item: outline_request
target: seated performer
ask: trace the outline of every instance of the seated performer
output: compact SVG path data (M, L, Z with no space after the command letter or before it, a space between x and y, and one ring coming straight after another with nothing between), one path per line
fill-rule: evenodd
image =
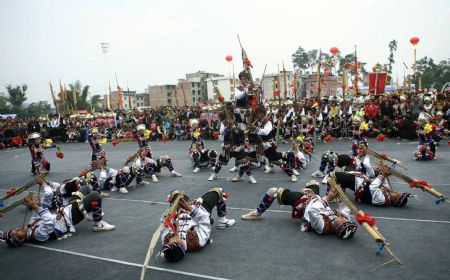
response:
M41 143L42 139L40 134L36 132L33 132L28 138L28 144L31 155L32 160L31 161L31 172L35 175L43 173L48 173L50 170L50 163L46 158L45 160L43 153L45 146Z
M407 204L408 198L412 195L408 193L401 193L393 191L389 185L386 179L390 175L389 170L386 166L382 166L380 174L376 177L371 179L360 172L334 172L330 173L330 177L334 177L338 185L345 191L347 188L354 191L355 201L359 203L370 204L377 206L386 206L403 207Z
M249 181L253 184L256 184L257 182L253 176L252 171L252 167L258 163L256 148L250 142L249 138L245 137L244 144L242 148L239 152L240 156L240 158L236 160L239 168L239 172L237 176L231 180L234 182L242 181L242 177L245 172L248 177L249 177ZM239 151L234 151L237 152Z
M365 135L368 128L368 126L363 120L360 116L356 115L354 116L353 116L351 132L352 132L352 155L357 157L357 153L358 143L362 141L367 142L366 138L365 140Z
M36 197L31 199L27 198L24 199L24 204L28 207L32 209L34 213L31 218L30 223L27 227L13 229L1 235L0 239L5 240L7 244L12 247L21 247L25 242L30 243L37 243L44 242L50 239L57 239L67 234L75 233L74 226L81 222L84 218L86 213L92 212L94 223L94 232L115 230L115 226L102 221L102 210L101 206L102 200L98 193L93 192L84 197L80 194L74 196L71 203L63 207L59 208L56 214L52 214L48 209L42 207L38 202Z
M137 131L135 137L137 139L139 148L138 153L137 159L133 165L133 171L136 175L136 182L140 185L146 185L147 181L143 181L144 174L148 174L151 176L152 182L156 183L159 181L156 174L161 172L161 167L167 167L171 175L175 177L181 177L182 175L175 170L172 163L171 158L167 155L161 156L155 160L153 158L152 150L148 143L148 138L145 134L146 128L144 124L141 124L136 127Z
M193 168L193 173L200 173L200 168L205 167L211 166L211 175L208 179L208 181L212 181L217 179L217 175L221 168L221 164L218 160L218 153L214 150L204 149L204 147L201 143L197 142L195 145L195 149L192 153L192 159L194 170Z
M292 219L302 219L302 231L307 231L314 230L316 233L324 235L334 233L341 239L348 239L352 237L357 228L357 224L350 221L348 208L344 207L335 212L330 208L329 203L337 196L333 191L329 191L327 195L322 198L318 195L319 191L319 183L313 180L306 184L306 188L296 191L292 191L282 188L269 188L256 210L249 212L241 217L245 220L258 220L262 219L262 215L272 204L275 199L277 200L279 205L292 205Z
M210 217L212 209L216 207L218 217L218 222L217 229L223 229L235 225L235 219L226 219L226 213L225 194L221 188L215 188L197 199L191 200L186 196L180 200L179 206L181 210L177 217L171 218L167 217L164 222L166 226L163 230L161 237L163 247L161 251L164 255L165 259L170 262L176 262L182 260L186 252L196 252L209 243L210 239L212 221ZM179 191L173 191L169 196L169 202L172 204L180 193Z
M284 172L290 177L292 182L296 182L298 180L296 176L293 171L293 167L295 167L295 157L293 151L289 152L283 153L277 151L277 147L273 140L273 136L272 132L273 128L272 123L269 119L265 117L265 108L261 106L257 107L255 112L256 118L259 121L256 127L253 124L249 125L249 129L255 128L256 134L260 136L262 141L262 145L264 152L264 156L268 159L269 163L280 165ZM271 171L266 169L265 173L269 173Z
M340 168L349 167L355 171L363 172L367 176L373 178L375 174L370 162L370 157L368 153L368 149L367 142L360 140L355 151L357 155L353 157L349 155L345 154L341 154L329 151L322 154L319 170L312 174L313 177L324 177L334 170L336 166ZM328 164L327 174L324 173ZM326 183L326 180L322 183Z

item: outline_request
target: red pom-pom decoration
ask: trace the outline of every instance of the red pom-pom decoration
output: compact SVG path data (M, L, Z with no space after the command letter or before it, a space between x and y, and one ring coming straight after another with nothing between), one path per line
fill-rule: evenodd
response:
M336 55L339 51L340 50L336 47L332 47L331 49L330 47L330 53L333 53L331 54Z
M91 201L91 205L95 207L96 206L98 206L98 202L97 201L93 201L92 203Z
M230 55L227 55L225 58L227 62L231 62L233 59L234 58Z
M410 39L410 43L413 45L415 45L421 40L417 37L413 37Z

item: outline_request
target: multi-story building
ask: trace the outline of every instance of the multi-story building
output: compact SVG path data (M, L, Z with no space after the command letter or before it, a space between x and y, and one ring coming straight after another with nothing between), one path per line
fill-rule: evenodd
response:
M295 81L297 85L294 88L294 75L293 71L286 71L286 86L285 83L283 70L278 74L266 74L262 79L261 85L263 90L263 98L268 100L277 99L276 93L279 91L282 99L287 98L295 99L295 97L299 98L301 93L300 87L302 83L302 77L296 77ZM296 94L294 94L294 89L297 89Z
M176 90L176 85L156 85L154 86L149 86L146 91L146 94L150 95L149 96L149 105L153 107L164 106L175 106L174 93L175 88Z
M150 103L149 99L149 95L146 93L137 93L135 97L135 102L137 108L146 107L148 107Z
M341 77L329 75L321 84L321 97L326 96L335 96L341 89ZM305 82L306 96L311 98L318 96L318 92L317 73L314 73L306 76L304 82Z
M135 98L136 94L136 91L122 90L120 92L121 97L121 101L119 95L119 91L112 91L110 95L110 108L113 110L119 109L130 110L136 108L136 102Z
M191 89L192 101L193 103L206 102L208 101L208 91L207 82L211 76L211 78L220 76L219 74L215 73L210 73L202 71L199 71L195 73L186 74L186 77L185 81L191 83Z
M221 76L218 76L211 78L211 80L206 80L207 94L207 100L210 101L217 101L217 97L215 89L215 87L218 88L224 99L226 101L234 100L234 87L239 85L239 82L236 78L234 82L233 83L233 78L229 77Z

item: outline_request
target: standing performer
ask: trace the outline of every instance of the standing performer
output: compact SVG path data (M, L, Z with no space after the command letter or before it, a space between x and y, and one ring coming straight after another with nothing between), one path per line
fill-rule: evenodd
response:
M218 188L214 188L198 199L192 200L185 196L180 201L179 207L181 208L179 214L173 218L167 217L165 223L165 227L161 235L162 244L163 246L161 250L166 260L170 262L176 262L182 260L186 252L195 252L199 250L210 242L210 238L212 222L210 217L212 209L216 207L218 217L218 222L217 229L223 229L235 225L235 220L226 218L226 213L225 195L222 189ZM180 193L179 191L172 191L169 197L169 203L174 202Z
M48 173L50 170L50 162L46 159L44 157L43 153L44 149L44 145L41 143L42 139L40 134L36 132L33 132L28 138L28 144L31 155L31 172L35 175L37 175L43 173Z
M368 129L368 125L364 122L363 122L361 117L356 115L354 117L353 115L352 130L352 154L353 156L357 156L357 151L358 143L362 141L366 142L368 141L364 138L367 130Z
M435 159L436 155L436 145L433 139L433 134L436 126L430 123L431 116L428 114L423 112L419 114L417 125L417 134L419 138L419 144L414 153L414 160L431 160Z
M319 183L313 180L308 183L305 188L298 191L292 191L282 188L270 188L268 190L256 209L242 216L243 220L258 220L262 219L262 215L272 204L275 199L277 200L279 205L288 205L292 206L292 219L302 219L302 231L309 231L313 230L319 234L326 235L334 232L340 239L348 239L352 237L357 228L357 224L350 221L349 210L344 207L335 212L330 208L329 204L337 195L331 190L326 196L322 198L318 195L319 191Z
M102 147L102 146L101 142L100 144L101 136L99 133L99 129L95 127L93 128L92 128L88 137L88 141L90 145L92 150L91 159L91 166L97 166L99 160L103 159L106 163L106 154Z

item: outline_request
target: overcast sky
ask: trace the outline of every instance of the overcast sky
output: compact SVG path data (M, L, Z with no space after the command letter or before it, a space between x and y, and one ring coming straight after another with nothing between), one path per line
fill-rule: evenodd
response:
M0 91L6 91L4 85L27 83L29 101L50 100L49 80L57 87L59 77L66 84L79 80L91 86L90 94L104 94L109 80L115 88L115 71L120 85L142 93L147 85L174 84L186 74L200 70L228 74L231 67L224 59L227 54L233 55L236 73L241 69L240 49L236 36L238 32L254 66L254 77L261 77L265 63L269 74L277 71L277 65L284 61L287 69L292 69L291 56L300 45L306 49L319 48L328 52L331 46L336 46L345 54L352 52L356 43L358 50L358 57L371 68L376 62L387 63L389 41L395 38L398 42L398 50L395 56L396 64L393 71L402 80L404 67L401 62L412 65L413 49L408 40L413 36L419 36L418 57L429 56L439 61L450 57L450 0L406 1L384 0L344 1L311 1L295 0L291 1L235 0L222 1L208 0L167 0L161 1L151 0L129 1L109 0L102 1L90 0L77 1L45 0L5 0L0 2ZM108 42L111 47L104 58L100 42Z

